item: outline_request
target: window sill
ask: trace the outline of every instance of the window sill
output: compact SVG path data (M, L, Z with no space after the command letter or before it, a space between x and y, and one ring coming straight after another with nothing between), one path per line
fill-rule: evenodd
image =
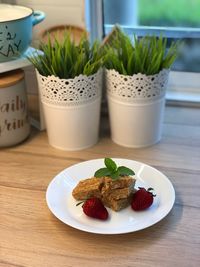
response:
M170 74L169 78L168 89L166 95L167 104L168 103L177 105L192 106L200 106L200 73L179 72L175 71L171 71Z
M200 94L198 93L199 94L192 92L178 92L169 90L166 94L166 101L167 105L181 106L196 107L200 107Z

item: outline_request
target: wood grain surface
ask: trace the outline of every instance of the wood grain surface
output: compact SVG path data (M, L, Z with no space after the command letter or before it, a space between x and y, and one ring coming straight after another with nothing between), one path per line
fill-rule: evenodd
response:
M46 133L32 129L31 136L24 142L17 146L0 150L0 193L1 212L0 223L1 267L59 267L63 266L72 267L91 267L102 266L116 267L120 266L131 267L136 266L153 267L195 267L200 266L200 129L200 110L180 107L167 107L165 114L165 120L162 141L154 146L142 149L131 149L118 146L111 141L107 117L102 117L99 143L94 146L83 151L67 152L55 149L49 146ZM54 217L47 207L45 198L46 188L55 175L65 168L85 160L105 157L115 157L126 158L143 162L157 168L169 177L175 188L176 194L175 204L171 212L161 221L153 226L141 231L120 235L99 235L82 232L64 224Z

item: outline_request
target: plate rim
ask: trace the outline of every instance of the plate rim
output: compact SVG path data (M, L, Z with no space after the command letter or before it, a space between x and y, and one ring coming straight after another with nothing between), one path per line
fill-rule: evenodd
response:
M64 221L61 217L56 214L55 213L51 206L49 202L49 192L52 186L60 176L61 174L65 173L68 169L73 168L75 168L81 164L86 164L91 163L95 161L104 161L104 158L97 158L83 161L73 164L57 173L49 183L46 190L46 202L49 209L54 216L59 220L65 224L75 229L86 232L96 234L110 235L131 233L143 230L152 226L159 222L163 219L169 214L173 207L175 202L175 190L173 185L169 178L159 170L157 168L153 167L152 166L140 161L136 161L131 159L125 158L116 158L112 157L113 161L117 160L128 161L138 164L146 166L154 170L165 178L165 180L168 184L168 188L171 194L170 203L169 207L168 208L164 214L152 223L143 227L136 229L129 229L129 227L127 231L106 232L100 231L95 230L95 231L89 229L89 226L86 230L81 223L79 223L74 226L73 223Z

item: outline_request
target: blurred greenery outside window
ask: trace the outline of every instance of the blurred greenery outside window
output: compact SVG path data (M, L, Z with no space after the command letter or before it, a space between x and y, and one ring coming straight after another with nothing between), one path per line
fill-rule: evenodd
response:
M200 103L200 0L116 0L85 0L91 8L92 5L93 17L92 22L90 27L94 29L96 24L96 34L101 34L100 28L102 25L102 37L108 34L116 23L120 25L131 37L135 34L138 36L142 36L148 34L167 36L169 44L173 40L181 39L182 43L179 56L174 64L172 68L169 86L170 91L168 95L169 98L175 98L175 92L179 100ZM94 15L95 5L98 10ZM98 19L102 14L102 18Z

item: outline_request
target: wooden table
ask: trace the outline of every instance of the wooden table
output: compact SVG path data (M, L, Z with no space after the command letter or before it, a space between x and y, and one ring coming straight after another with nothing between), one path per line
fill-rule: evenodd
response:
M46 132L39 132L33 128L30 138L22 144L15 147L0 150L1 215L0 220L1 230L0 234L1 240L1 267L28 267L93 266L131 266L158 266L195 267L200 266L200 110L196 108L168 107L165 114L165 121L162 141L158 144L144 149L131 149L118 146L110 140L109 126L106 118L102 118L100 141L94 147L78 152L66 152L54 149L48 145ZM65 168L79 162L100 157L118 157L141 161L157 168L169 177L175 188L176 194L176 199L174 207L167 217L155 225L142 231L119 235L104 235L92 234L74 229L64 224L54 217L47 207L45 199L46 190L49 183L55 175Z

